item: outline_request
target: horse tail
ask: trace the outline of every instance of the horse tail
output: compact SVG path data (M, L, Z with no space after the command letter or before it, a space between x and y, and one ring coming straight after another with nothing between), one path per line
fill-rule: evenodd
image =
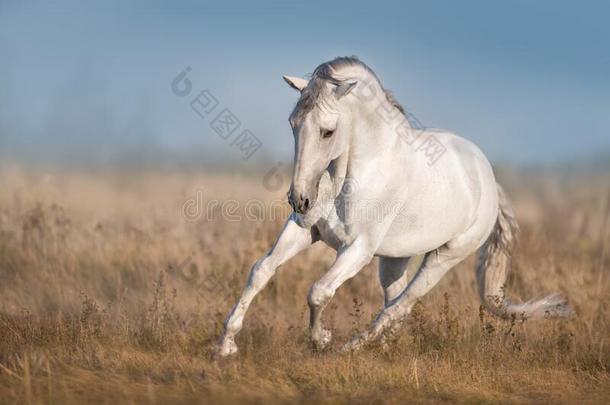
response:
M487 309L498 317L509 318L516 316L524 319L529 318L541 318L566 317L570 315L572 311L565 298L556 293L537 300L532 300L522 303L511 302L505 295L506 282L510 266L510 259L518 230L518 226L508 200L501 186L497 184L498 194L498 214L495 226L487 240L479 250L476 272L476 276L480 298Z

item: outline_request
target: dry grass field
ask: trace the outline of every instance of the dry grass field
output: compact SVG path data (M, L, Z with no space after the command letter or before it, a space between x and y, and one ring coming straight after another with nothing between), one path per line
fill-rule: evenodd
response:
M567 295L577 314L567 321L499 321L481 309L476 292L472 257L455 269L420 303L394 343L386 347L374 346L352 355L339 354L336 349L355 331L366 327L383 302L377 278L376 260L338 291L324 317L335 333L331 349L313 352L308 339L306 294L310 285L327 269L335 253L319 244L288 262L253 304L237 341L241 351L237 358L217 360L212 354L224 317L240 292L251 264L272 244L288 208L280 205L273 219L268 202L284 198L285 188L274 193L266 192L259 177L222 174L141 173L101 174L7 168L0 169L0 403L167 403L293 402L368 403L490 403L607 403L610 398L610 182L608 177L564 177L542 173L502 172L500 176L512 200L522 228L508 289L514 298L531 298L555 291ZM197 217L199 206L185 219L184 204L195 197L200 190L204 209L210 200L239 202L236 221L216 208ZM254 197L267 204L249 204L249 219L244 218L244 203Z

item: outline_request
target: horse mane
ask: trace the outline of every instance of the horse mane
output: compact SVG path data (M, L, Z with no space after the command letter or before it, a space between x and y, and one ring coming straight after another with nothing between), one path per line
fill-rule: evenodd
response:
M377 76L373 70L355 56L349 57L337 57L318 66L311 75L311 78L307 86L302 90L300 98L295 107L295 118L298 120L302 119L306 114L312 110L317 103L322 91L325 82L330 82L334 84L341 84L342 82L333 75L344 69L354 67L360 68L370 75L377 83L384 92L387 100L391 105L395 107L404 115L406 115L404 108L395 98L391 91L385 89Z

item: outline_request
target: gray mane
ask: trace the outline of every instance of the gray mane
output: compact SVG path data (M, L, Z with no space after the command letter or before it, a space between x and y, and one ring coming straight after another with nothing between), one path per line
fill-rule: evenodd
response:
M338 57L328 62L321 64L315 69L307 86L302 92L300 98L295 107L294 114L297 121L301 120L306 114L312 110L318 101L325 82L330 82L334 84L341 84L339 80L332 76L333 72L339 71L343 68L357 66L362 68L374 78L385 93L387 101L405 115L405 110L402 105L398 102L390 91L385 89L372 69L354 55L350 57Z

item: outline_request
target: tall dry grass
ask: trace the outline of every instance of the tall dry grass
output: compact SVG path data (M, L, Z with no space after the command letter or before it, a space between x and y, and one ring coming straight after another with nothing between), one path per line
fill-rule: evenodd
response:
M525 299L556 291L568 296L577 314L568 321L521 322L496 320L480 308L475 288L472 258L455 268L417 307L396 340L386 347L373 346L354 355L341 355L334 350L352 333L365 327L383 303L374 261L338 291L324 317L334 332L333 348L323 352L313 352L308 341L306 296L309 286L328 268L335 254L320 244L288 262L253 304L237 342L242 350L237 358L220 361L212 357L223 319L241 290L251 264L271 245L282 224L281 218L252 221L227 221L218 210L210 210L210 219L185 220L183 204L203 189L205 199L245 201L254 197L266 202L282 198L283 192L265 193L259 177L151 173L95 174L3 168L0 174L0 402L38 403L125 402L257 402L280 401L315 402L555 402L602 403L610 397L610 292L609 177L570 178L540 174L504 174L503 181L515 204L522 231L508 288L512 296Z

